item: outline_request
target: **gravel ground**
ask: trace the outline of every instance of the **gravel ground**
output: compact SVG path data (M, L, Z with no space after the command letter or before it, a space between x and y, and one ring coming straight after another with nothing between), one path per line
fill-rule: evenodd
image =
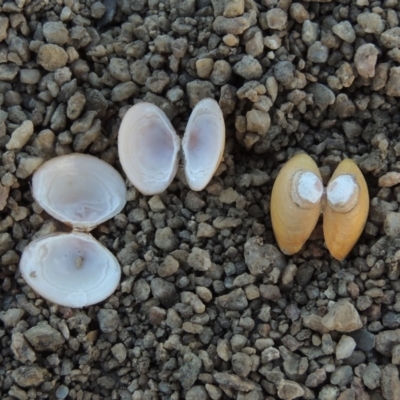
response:
M400 94L400 2L396 0L354 0L299 2L288 0L114 0L80 2L72 0L0 0L0 257L0 395L3 400L20 399L241 399L400 400L400 235L400 139L398 98ZM215 97L224 112L227 128L226 154L218 172L206 189L198 193L188 190L181 170L166 193L148 198L129 185L128 202L123 212L94 230L93 235L117 256L123 271L120 287L105 303L83 309L69 309L51 304L38 297L24 282L17 267L22 250L34 238L66 228L50 217L32 199L29 183L33 172L47 159L74 151L97 155L121 171L115 141L122 115L133 103L145 100L162 107L181 135L193 106L203 97ZM321 222L300 253L286 258L278 249L272 232L269 210L271 187L281 165L298 151L306 151L318 162L325 183L343 157L354 158L365 175L370 191L370 212L364 233L347 259L340 263L331 258L324 245Z

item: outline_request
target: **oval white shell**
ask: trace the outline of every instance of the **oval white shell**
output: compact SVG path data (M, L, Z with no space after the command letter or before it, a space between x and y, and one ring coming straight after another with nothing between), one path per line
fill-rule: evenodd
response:
M51 159L45 163L34 173L32 181L32 193L37 202L43 207L45 211L55 218L77 229L87 231L114 216L122 210L126 203L126 185L120 174L107 163L93 156L82 154L70 154Z
M156 106L150 103L138 103L129 109L123 118L119 131L118 147L120 162L128 178L135 187L142 193L146 195L151 195L160 193L167 189L175 176L178 166L178 153L180 146L180 140L171 123L163 111Z
M85 307L102 301L114 292L120 280L121 270L117 260L107 249L89 234L76 232L67 234L59 233L46 236L31 242L24 250L20 263L20 270L26 282L41 296L57 304L69 307Z
M185 159L184 171L190 188L195 191L200 191L209 183L219 165L223 155L225 144L225 125L222 112L217 102L209 97L200 101L193 110L189 119L182 143L182 147Z

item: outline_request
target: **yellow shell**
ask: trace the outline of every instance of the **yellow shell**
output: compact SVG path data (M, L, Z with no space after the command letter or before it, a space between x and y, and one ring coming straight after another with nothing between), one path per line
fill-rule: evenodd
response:
M369 208L369 197L367 185L363 175L354 161L350 159L345 159L340 163L329 181L327 188L327 202L324 210L323 223L324 234L326 245L331 255L335 258L340 261L344 259L352 249L359 238L364 228L367 219ZM353 187L354 191L345 200L338 198L348 189ZM339 197L334 194L336 188L338 193ZM334 200L339 200L335 204ZM338 180L339 176L342 181ZM339 187L340 183L343 187Z
M282 252L288 255L298 252L311 234L318 220L321 210L321 197L323 193L323 186L321 177L317 166L311 157L306 154L302 153L296 155L285 164L280 171L276 179L272 190L271 201L271 217L274 233L279 246Z

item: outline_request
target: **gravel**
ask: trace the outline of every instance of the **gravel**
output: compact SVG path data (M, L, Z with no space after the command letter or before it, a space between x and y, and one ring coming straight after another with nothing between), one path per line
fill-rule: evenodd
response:
M4 399L226 399L352 399L391 400L400 399L400 269L400 124L399 109L400 85L400 7L397 1L331 1L209 0L161 1L157 0L64 2L15 0L0 3L0 397ZM150 197L142 196L128 181L128 204L118 215L91 233L119 259L122 271L121 285L105 302L85 309L71 309L51 304L34 293L22 278L17 265L24 247L34 238L68 229L51 219L31 197L31 175L45 160L73 152L84 152L101 158L121 171L117 149L117 134L122 117L131 105L144 100L161 107L181 136L193 107L206 96L218 100L226 122L226 148L222 162L210 184L201 193L188 190L182 169L166 192ZM269 210L272 185L283 163L301 150L310 154L317 163L325 184L342 158L353 158L365 174L371 199L369 217L361 238L345 261L339 263L326 252L320 221L300 253L290 256L282 254L273 235Z

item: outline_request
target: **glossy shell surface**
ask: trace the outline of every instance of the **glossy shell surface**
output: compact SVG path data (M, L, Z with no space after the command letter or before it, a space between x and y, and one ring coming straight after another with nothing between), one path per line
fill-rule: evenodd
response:
M107 163L93 156L81 154L70 154L54 158L46 162L34 173L32 181L32 193L34 198L48 214L78 230L87 231L114 216L122 210L126 202L126 185L120 174Z
M323 224L324 234L326 245L331 255L339 261L344 260L358 240L364 228L368 216L369 208L369 196L367 184L362 173L354 161L350 159L345 159L340 163L329 181L327 188L328 200L324 211ZM342 176L350 179L357 185L355 197L350 198L350 205L348 208L344 203L339 207L335 207L329 200L329 195L330 187L335 180Z
M220 163L223 155L225 144L225 125L223 115L218 103L210 97L202 100L196 105L191 114L188 122L182 142L182 146L184 157L184 169L187 181L190 188L195 191L200 191L209 183Z
M178 166L178 154L180 147L180 140L171 123L163 111L155 105L148 103L138 103L129 109L123 118L119 131L118 146L119 156L122 167L131 183L142 193L146 195L152 195L160 193L167 189L175 176Z
M317 166L313 159L306 154L302 153L294 156L282 167L276 179L272 190L270 207L272 224L274 233L279 246L282 252L288 255L294 254L300 250L313 231L320 215L321 211L321 199L323 192L323 186L321 176ZM312 187L307 187L306 183ZM309 200L302 201L307 198Z
M69 307L82 307L97 303L104 300L114 292L120 280L121 270L117 260L108 250L89 234L76 232L66 234L54 234L37 239L30 243L25 249L20 262L20 268L22 275L28 284L41 296L57 304Z

